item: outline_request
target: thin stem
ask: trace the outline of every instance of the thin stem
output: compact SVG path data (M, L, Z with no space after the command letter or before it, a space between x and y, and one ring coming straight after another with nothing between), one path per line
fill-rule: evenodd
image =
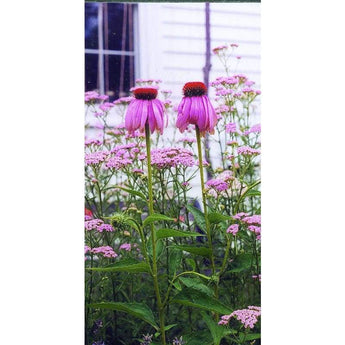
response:
M206 228L207 237L209 245L211 252L211 256L212 274L215 275L215 266L213 250L211 231L208 216L206 197L204 177L203 158L201 146L201 140L200 131L197 125L196 126L196 134L198 150L198 155L199 165L200 175L202 194L203 203ZM215 284L215 297L218 298L218 284Z
M157 260L156 253L156 234L153 223L151 223L150 228L151 228L152 250L152 265L153 275L152 273L154 284L154 288L157 300L158 310L159 315L160 325L161 340L163 345L166 345L165 331L164 316L164 307L162 303L159 289L158 278ZM148 123L146 123L145 127L146 149L147 153L148 175L148 181L149 203L149 215L154 214L153 205L152 176L151 159L151 154L150 129Z

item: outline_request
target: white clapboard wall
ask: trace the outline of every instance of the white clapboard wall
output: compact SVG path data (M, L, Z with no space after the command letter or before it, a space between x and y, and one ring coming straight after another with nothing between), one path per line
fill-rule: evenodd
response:
M173 90L172 100L178 102L181 95L181 87L185 82L203 80L203 74L202 70L205 65L205 3L161 3L151 4L140 3L138 9L138 36L139 70L137 74L141 78L155 78L164 80L162 87ZM240 60L234 59L231 68L231 72L238 73L243 73L260 85L260 3L210 3L211 38L211 49L226 43L236 43L240 46L235 50L236 56L241 56ZM210 74L210 81L224 74L222 66L217 56L211 53L211 60L212 68Z

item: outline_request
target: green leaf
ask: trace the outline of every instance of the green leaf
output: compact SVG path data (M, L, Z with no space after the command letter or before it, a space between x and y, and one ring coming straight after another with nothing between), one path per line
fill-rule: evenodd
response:
M174 297L171 302L206 310L217 312L221 314L229 314L233 311L230 308L223 304L213 297L206 294L205 293L193 288L185 288Z
M128 194L134 195L139 197L144 201L147 203L148 202L148 198L142 193L136 190L131 189L118 186L115 187L118 188L124 191L130 193Z
M261 196L261 192L256 190L252 190L247 193L246 192L246 196Z
M208 286L204 284L199 280L201 279L195 278L184 277L180 276L179 279L185 286L189 288L193 288L202 292L209 296L212 296L213 294L213 290Z
M106 309L120 311L127 313L144 321L151 325L157 330L159 329L154 318L154 316L150 308L146 304L140 303L132 303L110 302L102 302L100 303L94 303L89 305L90 307L95 308Z
M175 245L174 248L191 253L192 254L198 255L206 257L210 257L211 253L211 252L210 248L206 247L189 246L183 245Z
M205 236L205 235L194 232L190 232L177 230L173 229L159 229L156 233L157 239L163 238L174 237L190 237Z
M186 258L185 260L187 264L191 266L193 271L197 270L196 269L196 265L195 260L190 258Z
M213 345L212 336L211 338L210 333L208 329L202 329L204 330L199 330L190 334L184 335L183 338L187 345Z
M149 216L143 221L143 226L146 226L157 221L174 221L174 219L166 216L162 214L153 214Z
M219 325L218 324L218 323L214 321L212 317L207 314L206 312L201 312L202 316L210 331L213 339L213 345L219 345L223 337L229 334L234 333L226 327Z
M109 265L105 267L89 268L86 269L88 270L102 272L122 272L135 273L150 272L150 269L147 263L143 262L139 262L133 259L124 259L114 264Z
M204 213L202 212L198 209L191 205L187 205L186 208L187 208L189 212L191 212L194 218L195 223L199 226L199 228L206 232L206 225Z
M169 270L172 275L174 275L180 266L182 259L182 251L174 248L174 246L169 252Z
M168 325L164 327L164 330L167 331L177 325L178 324L170 324L172 325ZM156 332L155 335L155 337L158 337L160 334L160 332Z
M226 215L221 214L216 212L211 212L213 213L209 213L208 216L209 222L212 224L217 224L223 221L227 221L227 220L231 219L231 217Z
M163 241L159 240L157 240L156 243L156 259L159 259L163 251L165 246L164 245ZM149 236L147 243L147 247L148 253L151 258L153 257L152 243L151 236Z
M241 342L246 341L254 340L257 339L261 338L261 334L259 333L254 333L250 334L242 333L243 332L239 333L239 338Z
M243 253L238 255L234 258L234 260L231 264L231 269L226 272L230 273L236 273L241 272L248 269L252 266L252 255L247 253Z

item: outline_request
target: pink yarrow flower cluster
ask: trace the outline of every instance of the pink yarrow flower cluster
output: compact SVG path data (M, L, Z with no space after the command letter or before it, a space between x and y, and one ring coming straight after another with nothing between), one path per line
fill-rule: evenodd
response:
M176 147L177 148L170 148L156 149L151 151L151 162L153 166L160 169L167 168L176 167L181 165L187 167L191 167L195 165L195 161L193 155L193 153L189 150L184 148L180 148ZM141 157L143 159L147 158L144 153Z
M108 156L111 153L108 151L97 151L95 152L89 153L85 155L85 165L97 165L105 161Z
M255 233L256 237L257 240L261 240L261 216L259 215L255 215L249 216L247 213L241 212L232 217L234 220L238 220L242 224L246 225L247 229L252 232ZM228 230L230 229L229 227Z
M102 247L97 247L90 250L91 253L96 254L102 254L104 257L109 258L114 258L118 256L114 251L112 247L108 246L100 246Z
M87 91L89 92L85 92L85 96L84 99L86 104L90 104L95 103L99 101L103 101L108 99L110 97L106 95L100 95L98 92L94 91Z
M196 141L196 139L191 137L184 137L179 139L178 138L178 142L186 143L188 144L195 143Z
M218 192L221 192L226 190L231 187L230 186L235 177L232 176L233 172L229 170L225 170L215 178L210 180L206 182L206 188L205 188L207 191L212 188Z
M259 124L257 124L253 126L249 129L247 130L242 134L246 135L249 135L251 133L260 133L261 131L261 125Z
M236 235L238 233L239 229L239 225L237 224L233 224L231 225L230 225L226 232L229 233L233 234L231 235Z
M127 105L135 98L131 96L128 97L122 97L118 99L113 102L116 105Z
M254 328L255 324L258 322L258 318L261 314L261 307L255 306L248 306L248 308L246 309L237 310L228 315L224 315L221 317L221 321L219 321L218 325L227 325L229 322L231 318L235 318L243 324L246 329L250 328L250 329Z
M126 243L122 244L119 248L120 250L131 251L131 244L129 243Z
M260 154L261 153L260 150L252 148L248 146L242 146L237 148L237 152L239 155L246 156L255 156Z
M223 52L227 50L228 48L228 46L226 45L222 45L217 47L216 47L212 49L213 53L217 55L218 55Z
M85 221L85 228L87 231L96 230L101 233L104 231L107 232L113 232L114 230L113 226L109 224L104 223L104 221L100 219L93 219L91 220Z

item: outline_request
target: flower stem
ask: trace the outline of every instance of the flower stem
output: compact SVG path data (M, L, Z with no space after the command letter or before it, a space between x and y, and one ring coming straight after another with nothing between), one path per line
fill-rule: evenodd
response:
M200 131L197 125L196 126L196 134L198 150L198 155L199 165L200 175L202 194L203 203L205 220L207 237L209 245L211 252L211 256L212 274L215 275L215 265L213 251L212 239L210 225L208 217L208 216L205 187L204 176L203 158L201 146L201 140ZM218 298L218 283L216 283L215 286L215 297Z
M162 345L166 345L165 331L164 316L164 306L162 303L159 289L158 278L157 260L156 253L156 233L152 222L150 226L151 228L152 250L152 273L154 285L154 288L157 300L158 309L160 324L160 329ZM145 128L146 149L147 153L148 177L149 206L149 215L152 215L154 213L153 206L152 178L151 158L151 154L150 129L148 123L146 123Z

